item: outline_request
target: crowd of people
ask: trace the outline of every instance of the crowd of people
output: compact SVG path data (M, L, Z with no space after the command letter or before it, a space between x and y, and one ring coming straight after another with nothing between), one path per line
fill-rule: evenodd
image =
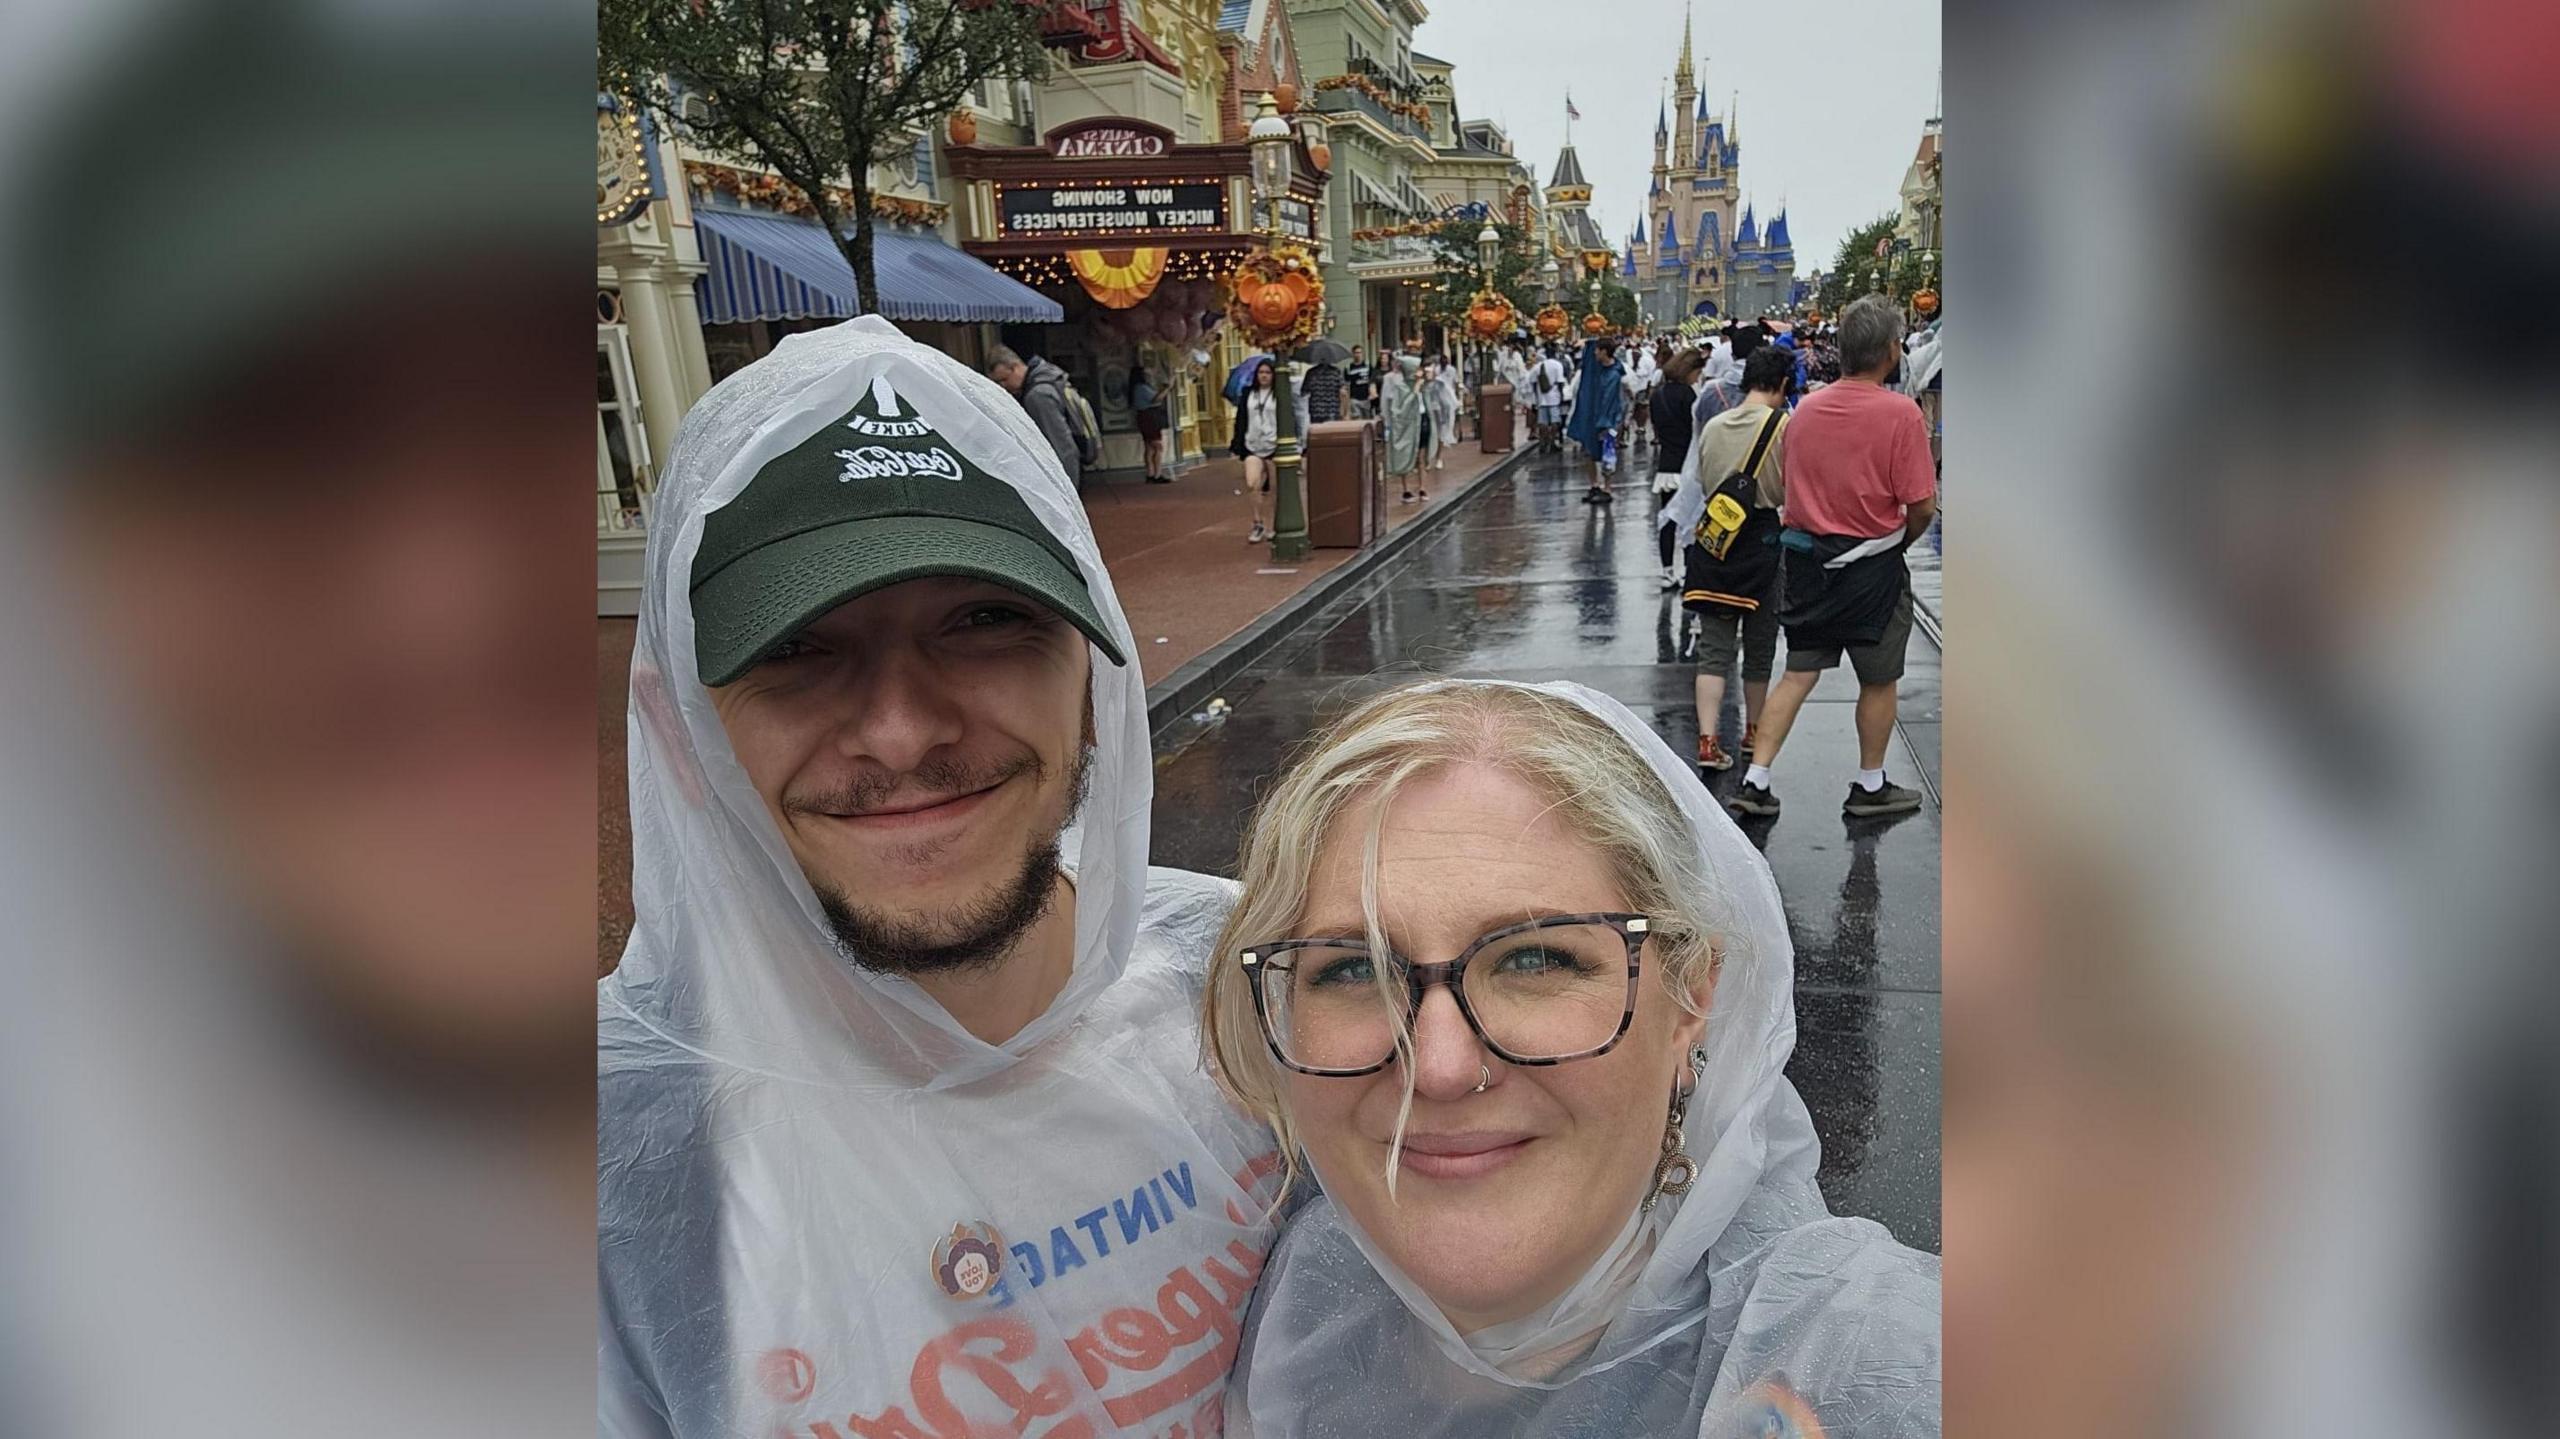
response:
M1570 348L1516 341L1497 356L1496 371L1511 388L1526 441L1554 455L1572 449L1586 504L1609 507L1621 467L1649 458L1662 589L1679 591L1696 678L1699 729L1695 764L1702 776L1749 765L1727 804L1737 814L1763 818L1780 812L1771 774L1798 709L1823 671L1847 662L1857 677L1858 772L1842 809L1854 818L1906 813L1921 797L1883 773L1914 609L1903 552L1936 518L1937 471L1923 399L1935 399L1935 334L1909 335L1899 307L1871 296L1824 323L1728 322L1703 344L1603 336ZM1738 752L1725 747L1718 728L1729 675L1739 673L1745 720ZM1781 634L1786 638L1785 675L1773 679Z

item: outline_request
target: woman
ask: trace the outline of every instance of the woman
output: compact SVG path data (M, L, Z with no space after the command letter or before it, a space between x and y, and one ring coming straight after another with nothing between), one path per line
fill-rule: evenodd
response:
M1203 1021L1213 1072L1235 1102L1275 1126L1292 1186L1311 1171L1322 1191L1296 1212L1262 1274L1227 1400L1227 1432L1262 1439L1315 1435L1829 1435L1834 1439L1937 1434L1939 1265L1866 1220L1830 1217L1814 1181L1819 1150L1806 1109L1782 1073L1795 1042L1789 936L1768 866L1644 720L1581 686L1457 680L1411 686L1368 700L1325 732L1265 800L1242 858L1242 891L1215 952Z
M1171 475L1164 473L1164 437L1167 425L1167 415L1163 397L1144 367L1132 367L1129 389L1129 400L1144 449L1145 479L1146 483L1171 483Z
M1613 342L1604 338L1586 341L1584 361L1579 372L1578 388L1565 434L1580 445L1591 466L1584 503L1606 505L1614 500L1608 485L1618 458L1618 436L1625 419L1626 396Z
M1243 461L1245 486L1251 512L1251 526L1245 542L1261 543L1270 537L1264 518L1265 504L1273 482L1272 457L1276 450L1278 430L1274 364L1266 357L1256 364L1243 401L1236 406L1230 453Z
M1386 471L1400 483L1400 502L1413 503L1428 499L1419 470L1424 432L1427 421L1417 356L1400 355L1382 385L1382 408L1385 420Z
M1696 398L1694 384L1705 364L1705 353L1691 348L1673 356L1663 365L1650 405L1650 416L1655 435L1655 473L1653 488L1657 500L1658 548L1662 571L1662 588L1666 591L1680 588L1679 537L1665 510L1679 489L1692 438L1691 410Z
M1431 467L1436 470L1445 469L1445 450L1455 437L1459 403L1454 366L1436 356L1434 362L1425 368L1428 378L1425 396L1431 424Z

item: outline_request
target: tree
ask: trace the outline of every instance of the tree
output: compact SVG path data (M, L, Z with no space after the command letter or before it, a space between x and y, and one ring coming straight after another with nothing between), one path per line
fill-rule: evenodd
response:
M1818 293L1818 307L1822 314L1836 316L1850 301L1882 288L1873 282L1875 272L1891 260L1889 245L1898 217L1889 213L1855 230L1842 241L1835 263L1825 277ZM1881 259L1877 253L1880 242L1888 247L1888 255Z
M1429 236L1436 252L1435 289L1427 292L1419 309L1425 318L1450 326L1463 326L1469 304L1482 283L1476 241L1486 223L1484 219L1445 219ZM1497 219L1492 222L1502 241L1495 269L1495 286L1525 318L1537 309L1535 267L1540 257L1521 228Z
M752 157L801 191L852 269L863 310L877 314L871 168L903 156L919 132L941 122L981 82L1035 77L1047 73L1039 26L1049 0L598 0L598 86L641 104L667 128L711 149ZM851 205L841 203L836 186L851 190Z

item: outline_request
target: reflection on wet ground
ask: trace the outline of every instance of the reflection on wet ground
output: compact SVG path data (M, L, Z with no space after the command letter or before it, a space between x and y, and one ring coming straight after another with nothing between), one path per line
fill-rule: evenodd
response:
M1471 496L1447 527L1323 606L1228 688L1225 717L1177 719L1156 737L1155 863L1233 874L1242 827L1272 774L1312 727L1377 689L1427 673L1577 682L1618 697L1684 754L1695 748L1695 700L1676 598L1660 587L1649 475L1621 475L1612 507L1582 505L1582 482L1553 459L1532 459ZM1878 1219L1906 1242L1935 1250L1939 1243L1939 651L1923 631L1913 633L1888 775L1928 796L1921 812L1886 820L1846 820L1837 807L1856 770L1851 676L1829 672L1802 712L1773 778L1786 813L1745 827L1769 859L1787 908L1797 961L1798 1048L1788 1071L1812 1111L1824 1148L1820 1182L1835 1211ZM1740 742L1739 686L1729 682L1721 732L1729 749ZM1713 781L1719 795L1740 781L1739 767Z

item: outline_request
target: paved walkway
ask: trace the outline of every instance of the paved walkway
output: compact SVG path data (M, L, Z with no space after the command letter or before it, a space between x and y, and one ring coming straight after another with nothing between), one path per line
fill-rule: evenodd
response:
M1220 722L1176 721L1159 731L1154 862L1232 874L1243 825L1281 760L1314 727L1380 687L1428 673L1579 682L1620 698L1684 754L1695 746L1693 667L1682 659L1682 610L1660 587L1647 474L1619 479L1615 506L1596 511L1578 502L1583 480L1554 459L1531 459L1468 497L1448 524L1323 604L1302 625L1223 688L1234 709ZM1768 857L1785 901L1795 952L1799 1044L1788 1072L1811 1108L1824 1147L1820 1183L1836 1211L1876 1218L1907 1243L1935 1250L1939 1242L1939 646L1925 633L1914 633L1888 770L1929 797L1921 812L1885 820L1845 820L1838 807L1855 769L1854 682L1844 669L1828 673L1800 714L1773 780L1786 812L1744 828ZM1739 686L1730 684L1722 728L1728 747L1740 739ZM1739 767L1712 782L1720 796L1739 782Z

